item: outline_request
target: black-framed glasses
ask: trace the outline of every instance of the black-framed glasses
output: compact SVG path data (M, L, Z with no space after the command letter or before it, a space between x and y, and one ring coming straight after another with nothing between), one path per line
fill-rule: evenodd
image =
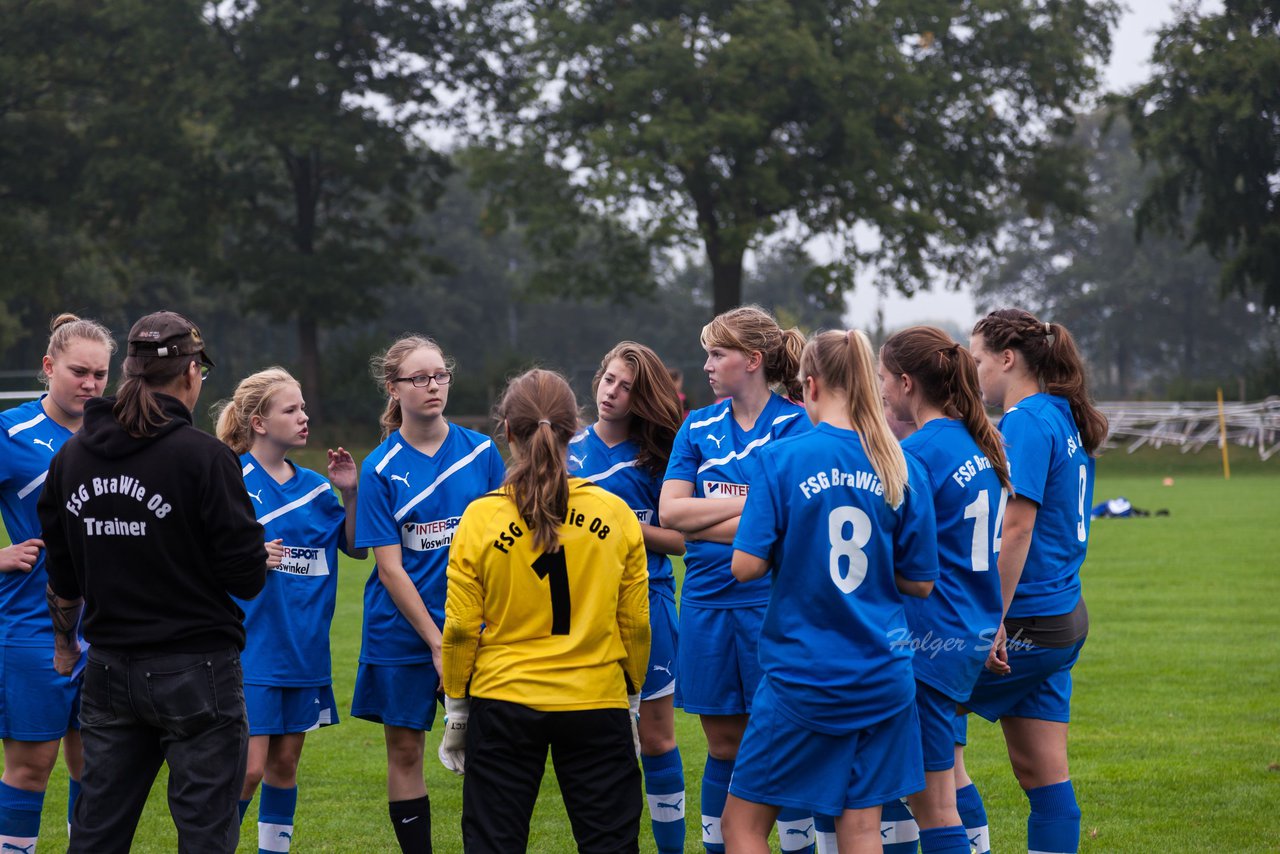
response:
M429 386L430 382L434 380L438 386L446 386L452 381L452 371L440 371L433 374L424 374L411 377L404 377L393 379L392 382L397 383L410 382L414 387L421 388L425 388Z

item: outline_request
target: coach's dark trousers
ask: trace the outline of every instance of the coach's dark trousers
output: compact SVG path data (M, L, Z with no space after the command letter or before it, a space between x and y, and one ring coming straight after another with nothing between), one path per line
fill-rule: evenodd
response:
M624 854L637 851L642 804L641 775L634 749L627 709L541 712L513 703L476 698L471 703L467 735L462 820L464 848L467 854L510 854L527 850L531 817L550 749L554 769L579 852L586 854Z
M81 792L74 811L69 852L129 852L139 817L162 762L169 765L168 798L181 852L234 852L240 836L237 803L245 772L248 735L239 653L233 648L208 653L138 654L92 647L85 670L80 715L84 760Z

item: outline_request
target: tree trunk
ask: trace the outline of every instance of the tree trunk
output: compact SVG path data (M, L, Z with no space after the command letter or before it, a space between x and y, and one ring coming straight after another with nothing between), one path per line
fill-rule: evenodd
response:
M713 257L709 258L712 274L713 313L717 315L729 310L741 304L742 300L743 259L744 251L739 249L733 257L717 259Z
M318 343L318 325L312 317L300 314L298 318L298 334L300 369L300 381L307 400L308 415L323 425L320 359Z

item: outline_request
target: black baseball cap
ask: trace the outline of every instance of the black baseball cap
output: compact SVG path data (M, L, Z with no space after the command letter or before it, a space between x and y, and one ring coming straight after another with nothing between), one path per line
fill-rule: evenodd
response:
M145 316L138 320L129 331L127 350L128 355L163 357L178 356L198 356L201 362L213 368L214 363L208 356L200 330L193 322L178 313L170 311L160 311Z

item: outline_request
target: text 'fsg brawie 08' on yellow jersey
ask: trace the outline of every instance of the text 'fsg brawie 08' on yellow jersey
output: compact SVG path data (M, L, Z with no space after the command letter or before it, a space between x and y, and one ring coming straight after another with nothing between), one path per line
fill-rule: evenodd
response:
M635 515L620 498L579 478L570 478L569 510L559 532L561 549L554 553L541 553L513 501L505 492L490 493L469 504L455 532L450 551L443 646L444 691L453 697L472 696L518 703L542 712L627 707L627 691L638 691L643 682L650 648L647 564L642 532Z

